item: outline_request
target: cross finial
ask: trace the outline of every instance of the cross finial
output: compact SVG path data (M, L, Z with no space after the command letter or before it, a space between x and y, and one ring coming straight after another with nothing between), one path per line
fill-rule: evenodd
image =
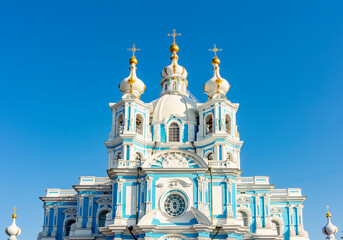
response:
M15 205L14 208L11 209L14 211L15 214L17 212L15 211L19 209L17 208L16 207Z
M133 55L134 58L135 55L135 51L139 51L142 49L139 49L135 48L135 44L132 45L134 46L130 49L131 48L126 49L129 51L132 51Z
M327 212L326 217L329 217L327 218L331 217L331 215L329 211L329 206L327 204L326 208L327 206Z
M168 36L172 36L173 38L173 44L177 43L175 41L176 36L181 36L181 33L176 33L176 29L173 29L173 33L172 34L168 34Z
M214 44L214 48L213 49L209 49L209 51L213 51L215 55L216 58L217 55L217 51L222 51L222 49L218 49L216 46L216 44Z

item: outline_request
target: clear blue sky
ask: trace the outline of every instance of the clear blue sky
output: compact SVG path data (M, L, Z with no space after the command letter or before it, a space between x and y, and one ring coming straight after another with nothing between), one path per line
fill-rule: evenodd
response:
M10 222L11 208L16 204L18 208L18 224L22 229L21 239L32 240L42 229L43 213L42 204L38 197L44 195L46 188L70 188L82 175L105 176L107 165L107 151L104 144L110 130L111 113L107 103L120 101L121 94L117 87L119 82L128 75L130 53L125 50L134 43L143 50L138 53L138 75L145 83L147 88L141 100L148 102L158 97L160 90L160 72L169 62L169 47L172 40L166 36L174 28L183 35L177 41L180 47L179 61L188 71L189 90L201 101L206 101L202 86L212 75L211 65L212 53L208 52L215 42L223 51L219 53L221 61L221 75L232 84L228 96L231 101L240 103L238 123L241 138L244 142L241 159L244 176L270 176L271 183L279 188L300 187L308 198L305 202L304 215L305 228L309 231L311 239L324 239L321 229L325 222L325 205L330 204L334 222L342 231L343 225L342 189L343 95L343 0L318 1L296 0L283 1L277 0L207 1L78 1L13 1L0 2L0 151L1 169L0 228L6 228Z

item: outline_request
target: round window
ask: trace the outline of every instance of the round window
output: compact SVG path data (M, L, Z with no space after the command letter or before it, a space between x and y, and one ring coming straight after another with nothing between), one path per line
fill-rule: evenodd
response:
M177 194L170 194L166 199L164 203L164 209L168 216L175 217L182 215L184 212L186 208L186 203L185 199L181 196Z

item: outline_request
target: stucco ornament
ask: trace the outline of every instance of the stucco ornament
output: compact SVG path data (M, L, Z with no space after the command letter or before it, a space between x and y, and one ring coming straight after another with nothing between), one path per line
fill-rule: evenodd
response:
M172 236L174 237L167 237L166 240L183 240L179 237L178 237Z
M163 160L162 164L163 168L179 168L188 167L188 160L187 162L186 158L179 154L173 153L172 153Z

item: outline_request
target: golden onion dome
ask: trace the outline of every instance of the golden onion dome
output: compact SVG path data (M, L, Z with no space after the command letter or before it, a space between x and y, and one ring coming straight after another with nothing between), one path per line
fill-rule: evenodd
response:
M175 43L173 43L170 47L170 51L171 53L176 52L176 54L179 50L179 48L177 44Z
M215 56L212 61L212 65L218 64L219 66L220 64L220 59L216 56Z
M138 62L135 56L132 56L129 61L130 66L133 62L136 66L138 63Z

